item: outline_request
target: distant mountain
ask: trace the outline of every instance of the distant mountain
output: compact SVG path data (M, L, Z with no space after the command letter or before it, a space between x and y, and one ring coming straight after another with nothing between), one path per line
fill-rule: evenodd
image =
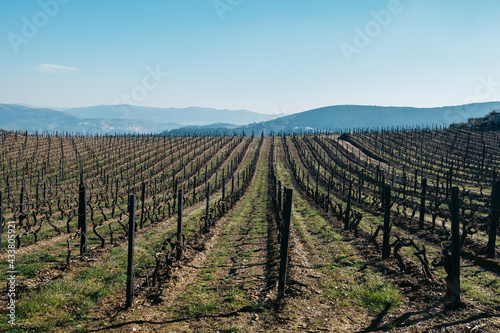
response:
M7 130L26 130L30 132L39 131L60 131L74 132L113 133L144 133L159 132L168 129L172 129L181 126L178 124L158 123L142 120L112 119L81 119L77 117L63 112L42 108L30 108L22 105L0 104L0 128Z
M122 119L138 119L162 123L177 123L185 126L190 125L197 125L201 126L216 123L229 123L237 125L243 125L275 119L283 115L272 115L262 114L246 110L220 110L209 108L194 107L184 108L158 108L127 105L105 105L98 106L75 108L64 110L65 113L82 118Z
M500 102L489 102L455 106L432 108L391 107L348 105L332 106L311 110L274 119L279 115L264 115L245 110L234 111L192 107L183 109L168 108L164 109L132 106L128 105L110 106L100 106L69 109L62 112L46 108L31 108L26 106L9 104L0 104L0 128L8 130L88 132L111 133L160 133L168 130L172 134L191 133L219 133L229 134L246 132L249 136L252 131L259 135L263 130L267 135L272 131L276 133L283 131L287 132L325 129L336 130L352 128L374 128L378 127L448 125L455 123L467 122L469 118L483 117L493 110L500 110Z
M482 117L492 111L500 109L500 102L487 102L456 106L433 108L391 107L347 105L330 106L294 114L269 121L238 127L235 131L240 132L244 130L247 134L252 131L259 133L264 130L267 135L272 131L276 133L282 131L289 132L294 131L328 129L335 130L354 128L368 128L406 126L420 126L443 125L447 126L453 123L466 122L469 118Z
M48 109L58 111L63 111L69 109L66 107L46 107L36 106L28 104L22 103L20 103L15 105L18 105L23 106L34 109Z

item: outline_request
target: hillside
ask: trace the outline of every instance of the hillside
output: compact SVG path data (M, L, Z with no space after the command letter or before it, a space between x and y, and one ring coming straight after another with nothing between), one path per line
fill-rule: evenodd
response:
M196 125L201 126L216 123L228 123L238 125L244 125L256 122L268 121L279 117L279 115L274 115L262 114L246 110L221 110L210 108L195 107L181 108L157 108L128 105L104 105L96 106L68 109L63 112L82 118L131 119L138 119L162 123L168 122L181 124L177 127L184 125Z
M158 132L167 128L174 128L177 124L156 123L151 121L141 120L115 119L97 119L93 118L83 119L77 117L66 113L49 109L30 108L25 106L8 104L0 104L0 128L7 130L26 130L30 132L55 131L105 133L143 133Z
M212 129L219 127L218 123L225 128L236 128L241 125L273 119L279 115L266 115L244 110L221 110L206 108L192 107L183 109L169 108L162 109L158 108L141 107L129 105L107 106L98 106L68 109L57 111L53 109L36 107L27 105L5 104L0 104L0 128L7 130L26 130L30 132L39 131L56 131L106 133L158 133L191 125L190 131Z
M0 332L393 332L500 333L500 259L497 232L491 232L490 207L500 208L500 181L492 186L500 165L497 131L419 130L351 133L342 140L335 134L263 137L258 136L194 137L86 137L3 134L0 149L0 189L5 189L0 215L5 222L0 257L4 269L0 271L0 290L13 290L12 273L15 277L15 296L8 295L1 300L5 308L15 300L16 312L0 323ZM385 182L383 206L380 192Z
M448 125L459 122L467 122L468 118L481 117L494 110L500 108L500 102L482 103L434 108L391 107L349 105L332 106L306 111L269 121L240 127L236 131L254 131L258 133L264 130L267 134L272 131L277 132L282 131L289 132L293 131L327 129L335 130L353 128L371 128L382 127Z

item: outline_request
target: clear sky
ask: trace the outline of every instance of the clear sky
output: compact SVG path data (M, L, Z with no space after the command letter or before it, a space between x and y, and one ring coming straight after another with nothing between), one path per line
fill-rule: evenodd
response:
M214 0L0 0L0 103L26 103L39 106L68 107L123 103L162 107L179 107L198 106L234 109L247 109L264 113L292 113L329 105L350 104L405 106L439 106L500 100L500 2L496 0L467 1L463 0L342 0Z

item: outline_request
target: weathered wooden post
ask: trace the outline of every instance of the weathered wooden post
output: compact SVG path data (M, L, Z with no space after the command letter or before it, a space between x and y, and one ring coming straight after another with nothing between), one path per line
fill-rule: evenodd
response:
M307 178L307 182L306 191L307 195L309 195L309 191L310 175L308 171Z
M86 253L87 251L87 207L86 191L83 182L83 176L79 186L79 211L78 215L79 217L78 221L81 232L80 253L82 255Z
M286 277L287 275L288 261L289 239L290 225L292 202L293 190L285 188L284 191L284 199L283 218L282 233L280 253L280 263L279 276L278 291L277 300L281 299L285 295Z
M234 172L233 175L231 178L231 195L233 195L234 191Z
M451 193L452 195L451 207L452 237L452 248L451 253L452 257L450 277L448 284L448 293L451 298L449 304L452 309L458 308L460 304L460 244L459 221L459 187L452 187Z
M331 183L331 177L329 177L327 189L327 195L326 206L325 210L326 208L326 212L327 214L329 210L330 200Z
M362 196L363 178L363 171L365 170L362 170L360 175L359 176L358 180L359 184L358 189L358 202L361 203L362 201Z
M500 210L500 181L495 181L492 192L491 213L491 222L489 234L489 238L487 248L487 258L495 258L495 250L496 236L499 224Z
M316 176L316 182L315 197L315 201L316 205L318 203L319 189L319 181L320 169L320 165L318 161L318 168Z
M182 235L183 230L182 226L183 208L183 191L182 189L178 191L178 211L177 232L177 240L178 244L177 253L177 260L181 259L183 255L183 246L184 248L183 239L183 233Z
M206 204L205 221L205 227L204 225L205 230L208 230L209 222L209 209L210 191L210 183L207 183L206 190Z
M447 173L447 181L448 187L446 192L446 198L449 198L449 191L448 189L450 189L452 188L453 178L453 165L451 165L449 171Z
M140 227L142 230L143 226L145 209L145 194L146 186L145 182L142 182L141 195L141 199L142 203L141 212Z
M390 238L390 231L391 227L390 220L391 198L391 189L389 186L385 186L384 191L384 217L383 236L382 259L388 259L390 255L390 246L389 242Z
M421 188L421 201L420 206L419 225L419 229L423 229L424 227L425 211L426 189L427 191L427 179L425 178L422 179Z
M347 205L345 214L344 219L344 230L349 230L349 224L351 205L352 187L352 182L350 182L349 185L348 197L347 201Z
M278 189L277 204L278 212L281 217L282 209L282 186L281 181L278 181Z
M385 185L386 181L385 180L385 175L382 174L381 177L381 181L379 187L379 197L381 198L382 208L384 207L384 202L383 198Z
M19 228L21 228L23 227L24 217L24 190L25 192L24 185L24 181L23 183L23 187L22 185L20 195L19 218Z
M193 183L193 192L192 205L194 205L196 200L196 178L197 180L196 176L194 176Z
M36 188L36 209L38 212L39 206L39 183L37 183Z
M225 186L225 181L224 168L222 171L222 175L221 179L222 183L222 199L224 202L225 198L225 193L226 195Z
M178 182L177 178L175 178L174 183L174 190L172 195L173 197L173 202L172 209L174 213L175 211L177 198L176 194L178 190Z
M128 246L128 255L127 276L126 299L126 309L132 305L133 295L134 271L133 265L134 263L134 244L136 224L135 220L136 204L136 195L130 193L128 203L129 223Z

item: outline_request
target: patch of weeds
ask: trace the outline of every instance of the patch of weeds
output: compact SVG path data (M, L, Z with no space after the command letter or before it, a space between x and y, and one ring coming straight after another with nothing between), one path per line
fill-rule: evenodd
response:
M190 299L192 300L181 310L181 314L189 317L201 315L211 313L217 309L220 303L215 299L210 298L206 299L201 297L201 295L197 295Z
M350 286L350 296L356 304L364 306L376 312L380 312L386 309L389 310L396 307L401 304L402 301L400 291L392 285L383 281L377 276L373 274L366 274L357 279L359 284Z
M480 302L496 306L500 303L497 292L493 291L491 289L498 291L500 288L500 284L499 280L486 275L486 274L479 273L475 278L468 278L470 277L461 278L461 291L469 297Z
M243 291L238 288L234 287L232 287L224 293L223 298L224 296L224 302L229 303L231 309L235 310L247 305L249 305L249 301L245 298Z

